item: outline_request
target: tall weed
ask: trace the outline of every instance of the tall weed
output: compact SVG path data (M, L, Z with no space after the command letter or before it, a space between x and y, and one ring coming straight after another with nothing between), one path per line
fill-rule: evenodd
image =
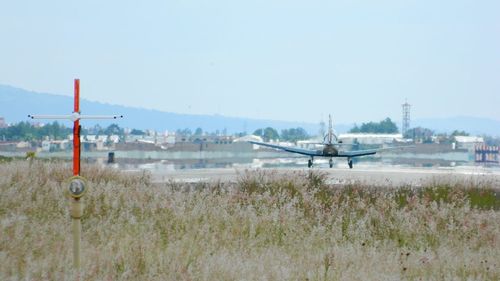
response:
M27 160L0 163L0 280L71 280L78 276L81 280L396 280L404 279L415 280L500 280L500 218L498 188L487 184L431 183L419 189L409 186L385 188L363 184L329 185L325 173L294 171L284 175L271 170L241 171L237 182L209 182L193 184L174 182L153 185L149 173L129 174L96 166L84 166L82 175L88 178L92 189L82 200L85 204L82 245L82 271L78 274L71 269L71 225L68 209L69 203L62 193L71 174L71 167L65 162L35 160L30 166Z

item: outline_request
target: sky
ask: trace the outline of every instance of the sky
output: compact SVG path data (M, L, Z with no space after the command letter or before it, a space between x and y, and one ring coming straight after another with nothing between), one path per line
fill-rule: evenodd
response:
M474 116L500 120L500 0L379 0L305 1L257 0L253 1L215 0L206 1L172 0L130 1L122 0L94 1L44 1L0 1L0 83L38 92L72 95L73 78L81 78L81 97L94 101L180 113L207 114L316 123L332 114L336 122L345 123L376 121L389 117L395 120L401 120L401 105L407 99L412 106L411 118L440 118L456 116Z

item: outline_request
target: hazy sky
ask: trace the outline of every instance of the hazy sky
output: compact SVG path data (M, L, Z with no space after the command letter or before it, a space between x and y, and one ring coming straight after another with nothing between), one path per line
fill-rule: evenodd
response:
M332 112L337 122L348 123L382 119L386 117L401 120L401 105L406 97L412 105L412 118L441 117L461 115L484 117L500 120L500 0L427 0L259 1L212 0L202 1L67 1L4 1L0 2L0 83L40 92L72 95L72 81L76 76L81 79L82 96L90 100L183 113L208 114L316 122Z

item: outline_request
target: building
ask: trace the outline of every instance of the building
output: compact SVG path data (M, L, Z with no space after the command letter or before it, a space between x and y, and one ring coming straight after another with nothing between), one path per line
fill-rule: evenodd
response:
M343 143L348 144L354 144L356 143L366 145L379 145L396 142L404 142L402 134L375 134L353 133L349 133L345 134L340 134L338 137Z
M41 151L46 152L64 151L68 150L72 148L72 143L69 142L71 141L65 140L43 140L41 144Z
M0 117L0 129L3 128L7 128L8 126L6 122L5 121L4 117Z
M319 149L323 147L324 146L320 144L324 141L320 140L299 140L301 141L297 141L297 147L305 149Z
M244 136L234 139L234 142L246 142L250 141L263 142L263 141L262 137L253 135L248 135Z
M484 143L484 139L483 137L473 136L455 136L456 148L461 149L467 149L472 151L475 147Z
M22 141L21 142L9 141L8 142L0 141L0 151L17 152L21 151L21 152L25 151L29 151L33 148L32 147L30 142Z
M484 145L479 145L475 146L475 162L478 163L486 163L497 164L499 163L499 159L500 147L496 146L489 146L482 144Z

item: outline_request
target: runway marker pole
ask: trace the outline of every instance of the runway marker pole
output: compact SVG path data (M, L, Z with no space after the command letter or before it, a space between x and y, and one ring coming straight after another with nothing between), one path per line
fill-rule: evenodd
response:
M73 266L75 270L80 271L80 260L81 222L81 218L83 214L83 204L81 199L88 189L87 181L82 177L80 175L80 154L81 150L80 135L81 130L80 121L82 119L114 119L123 118L123 115L80 115L80 79L74 79L74 110L72 114L68 115L28 115L29 118L34 119L63 119L73 121L73 177L70 178L67 192L71 198L70 213L72 220L73 248Z

